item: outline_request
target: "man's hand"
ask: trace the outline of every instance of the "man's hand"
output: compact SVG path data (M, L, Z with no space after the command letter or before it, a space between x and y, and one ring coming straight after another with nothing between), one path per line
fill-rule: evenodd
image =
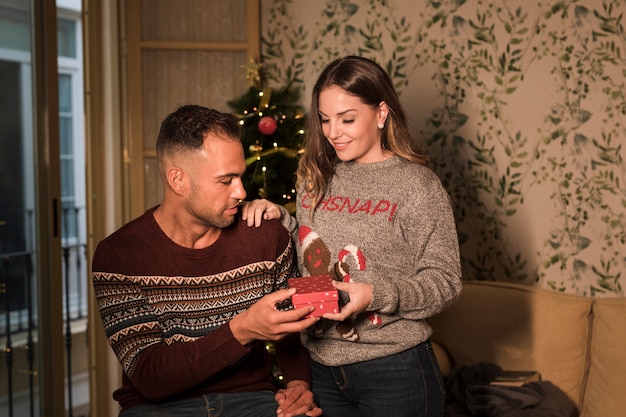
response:
M233 335L243 346L255 340L279 340L291 333L298 333L316 323L320 319L319 317L303 318L314 310L314 306L309 306L288 311L278 311L277 305L293 295L297 291L294 289L282 289L267 295L260 299L247 310L234 317L229 323Z
M314 417L322 415L322 410L315 404L313 394L309 388L309 384L303 381L294 380L287 383L286 389L279 389L275 395L275 398L279 406L277 410L277 417L290 417L304 414L308 416Z
M258 199L251 201L246 201L242 203L241 208L242 219L246 222L249 227L253 226L259 227L263 220L282 219L282 213L277 204L265 199Z

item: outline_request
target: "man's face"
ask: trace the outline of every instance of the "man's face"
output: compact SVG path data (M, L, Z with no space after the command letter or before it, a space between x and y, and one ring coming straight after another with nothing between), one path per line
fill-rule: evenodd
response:
M239 201L247 197L241 178L246 168L242 144L238 139L225 139L209 134L205 139L203 151L189 156L186 171L190 181L190 185L186 198L186 207L190 214L202 225L223 228L229 226L233 221L238 212Z

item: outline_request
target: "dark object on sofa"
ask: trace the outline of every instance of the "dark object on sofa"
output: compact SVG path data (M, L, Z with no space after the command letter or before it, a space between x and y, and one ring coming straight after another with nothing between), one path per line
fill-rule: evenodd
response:
M578 413L575 405L567 395L549 381L538 381L525 384L521 386L506 386L490 385L490 381L505 372L498 365L489 363L481 363L476 365L454 368L446 380L447 400L446 417L577 417Z

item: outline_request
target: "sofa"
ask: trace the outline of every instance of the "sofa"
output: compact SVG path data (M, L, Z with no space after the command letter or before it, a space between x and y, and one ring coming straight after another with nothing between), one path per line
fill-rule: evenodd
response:
M466 281L458 302L448 309L428 320L433 329L432 339L438 361L445 376L449 376L451 370L483 363L495 364L506 370L534 370L540 372L542 381L549 381L565 393L577 407L580 417L615 417L626 416L626 298L594 298L562 293L520 284L478 281Z

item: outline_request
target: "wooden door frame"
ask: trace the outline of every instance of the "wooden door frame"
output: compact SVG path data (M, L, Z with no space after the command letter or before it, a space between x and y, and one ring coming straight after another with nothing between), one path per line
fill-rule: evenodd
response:
M124 110L126 133L123 148L123 157L124 167L123 172L125 188L124 192L128 205L125 209L125 216L129 219L139 216L147 209L144 203L145 188L144 175L144 162L146 158L156 158L156 153L154 149L144 149L142 145L144 136L143 128L142 79L142 52L146 50L183 50L206 51L245 51L249 59L260 60L260 0L246 0L247 5L246 24L247 42L217 42L141 41L140 36L140 24L126 25L123 59L122 65L125 69L126 78L124 82L126 94L125 99L127 106ZM126 0L125 19L129 22L141 22L140 0Z

